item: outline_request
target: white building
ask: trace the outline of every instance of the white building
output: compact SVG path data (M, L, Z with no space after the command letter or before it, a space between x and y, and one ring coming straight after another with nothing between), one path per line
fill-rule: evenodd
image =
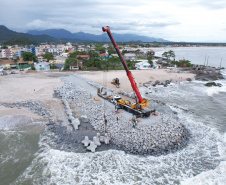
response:
M136 54L132 53L125 53L124 56L125 60L137 60Z
M148 60L143 60L143 61L136 63L135 66L137 70L142 69L151 69L151 66L148 62Z
M39 63L34 63L35 70L39 72L42 71L49 71L50 69L50 64L47 62L41 62Z
M59 55L62 57L68 58L69 57L69 53L63 53Z

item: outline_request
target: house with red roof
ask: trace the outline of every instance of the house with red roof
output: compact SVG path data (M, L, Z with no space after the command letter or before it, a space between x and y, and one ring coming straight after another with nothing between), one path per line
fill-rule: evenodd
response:
M82 58L84 60L89 60L90 56L88 55L77 55L76 58Z

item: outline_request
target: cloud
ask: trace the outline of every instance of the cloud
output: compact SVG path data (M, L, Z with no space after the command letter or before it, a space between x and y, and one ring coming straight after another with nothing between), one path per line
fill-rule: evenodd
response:
M226 4L225 0L217 0L213 1L205 0L192 0L188 1L182 0L161 0L157 1L151 0L141 0L137 1L133 0L110 0L106 1L98 0L85 0L81 1L75 0L44 0L35 1L25 0L21 0L19 4L13 0L9 0L1 2L0 11L2 15L8 15L6 16L1 16L0 23L16 31L27 31L33 29L43 30L44 29L61 29L63 28L73 33L81 31L94 34L102 34L101 27L109 25L114 33L133 33L141 35L162 38L178 41L183 40L198 41L200 39L205 40L204 35L206 35L206 40L210 37L202 32L205 32L215 36L213 39L220 40L224 39L225 33L221 32L225 27L224 17L226 16Z

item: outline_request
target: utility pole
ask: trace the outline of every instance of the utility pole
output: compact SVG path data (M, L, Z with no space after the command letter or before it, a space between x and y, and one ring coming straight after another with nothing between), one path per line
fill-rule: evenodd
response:
M221 57L220 68L221 69L222 58Z
M207 64L206 64L208 67L208 62L209 56L207 58Z
M206 59L206 55L205 53L205 58L204 65L205 67Z

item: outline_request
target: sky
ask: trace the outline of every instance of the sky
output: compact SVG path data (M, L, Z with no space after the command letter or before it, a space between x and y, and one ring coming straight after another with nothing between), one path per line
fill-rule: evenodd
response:
M191 42L226 42L226 0L104 0L37 0L1 0L0 5L0 25L4 25L13 31L24 32L31 30L58 29L65 29L73 33L80 32L80 31L98 35L102 34L102 26L110 26L112 33L124 34L127 33L159 38L166 40L178 42L182 41Z

